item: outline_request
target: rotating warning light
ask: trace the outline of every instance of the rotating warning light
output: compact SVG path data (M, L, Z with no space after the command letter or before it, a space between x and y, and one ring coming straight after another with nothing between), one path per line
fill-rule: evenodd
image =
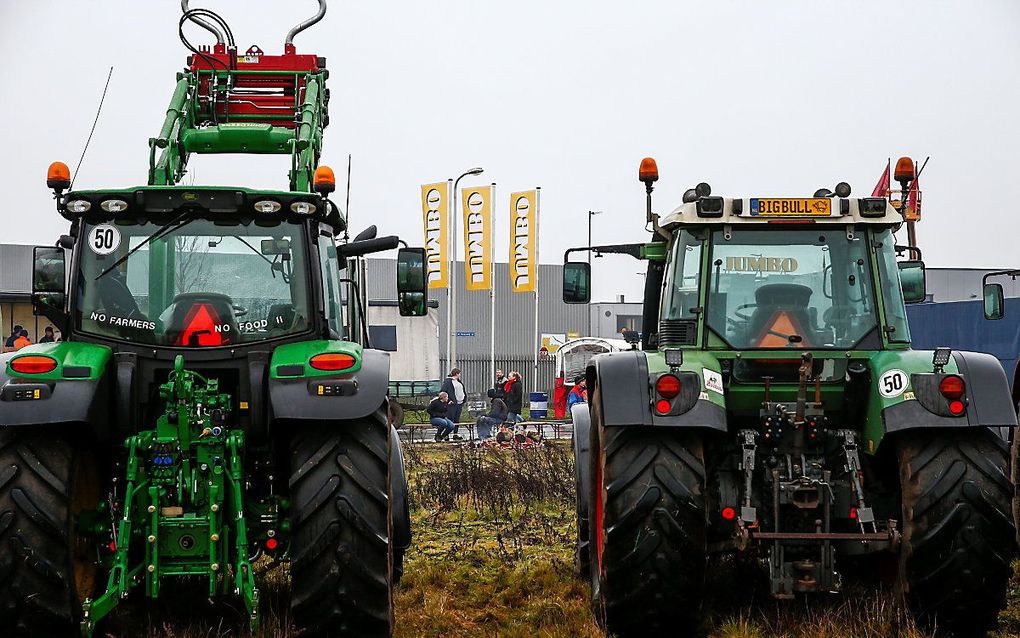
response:
M897 160L894 172L894 179L898 182L903 183L912 181L915 176L913 159L906 157L902 157Z
M654 158L646 157L641 160L639 168L639 180L647 184L650 184L658 180L659 176L656 162Z
M316 168L313 179L313 186L315 191L324 196L335 191L336 185L334 172L329 166L323 165Z
M70 187L71 180L69 168L64 162L54 162L49 165L47 173L47 187L59 191L65 190Z

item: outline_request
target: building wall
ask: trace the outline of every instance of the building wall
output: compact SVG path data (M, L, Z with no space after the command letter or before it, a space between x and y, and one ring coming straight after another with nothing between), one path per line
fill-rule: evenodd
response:
M0 301L0 315L2 315L2 328L0 332L4 341L10 335L14 325L20 325L29 332L29 337L34 344L43 335L45 327L53 324L45 317L38 317L33 314L31 303L27 301Z
M531 293L510 293L508 263L497 263L494 275L496 286L496 352L498 356L533 357L538 347L534 327L535 296ZM456 331L462 335L457 338L457 356L490 356L491 304L488 291L466 292L464 267L461 261L455 270L458 288ZM582 335L586 331L588 307L584 305L569 305L562 302L561 291L562 265L542 264L539 273L539 333L565 334L573 332ZM367 276L368 300L392 300L396 298L395 279L395 259L368 259ZM440 355L445 358L448 331L446 290L429 290L429 298L439 302Z

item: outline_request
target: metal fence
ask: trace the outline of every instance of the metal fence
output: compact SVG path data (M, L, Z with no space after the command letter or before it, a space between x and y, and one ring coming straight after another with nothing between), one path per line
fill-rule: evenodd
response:
M527 394L535 390L550 393L550 400L554 388L555 362L552 357L538 362L537 387L535 381L534 359L519 357L504 357L496 356L496 368L502 369L506 373L515 370L521 374L524 383L525 403L528 399ZM462 372L461 378L469 395L484 397L488 389L492 387L492 361L487 357L468 356L457 358L457 366ZM449 370L445 357L441 357L440 362L445 375Z

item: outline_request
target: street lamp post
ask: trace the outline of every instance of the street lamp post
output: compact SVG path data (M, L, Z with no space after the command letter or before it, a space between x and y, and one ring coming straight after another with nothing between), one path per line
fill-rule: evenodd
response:
M452 199L451 239L450 286L447 302L447 310L449 331L448 338L447 358L448 366L447 372L456 366L456 304L457 272L456 268L457 254L457 208L459 197L457 189L460 181L463 177L481 174L484 169L476 166L461 174L454 182L453 191L451 195Z
M593 217L603 213L603 211L598 211L588 210L588 257L589 271L592 261L592 254L591 250L592 244L592 221ZM587 309L587 325L586 336L590 337L592 329L591 313L592 311L590 304Z

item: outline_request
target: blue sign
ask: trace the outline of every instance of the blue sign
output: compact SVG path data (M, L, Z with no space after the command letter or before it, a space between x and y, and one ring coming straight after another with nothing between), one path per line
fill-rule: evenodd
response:
M477 334L473 331L457 331L456 333L456 337L475 337L476 335Z

